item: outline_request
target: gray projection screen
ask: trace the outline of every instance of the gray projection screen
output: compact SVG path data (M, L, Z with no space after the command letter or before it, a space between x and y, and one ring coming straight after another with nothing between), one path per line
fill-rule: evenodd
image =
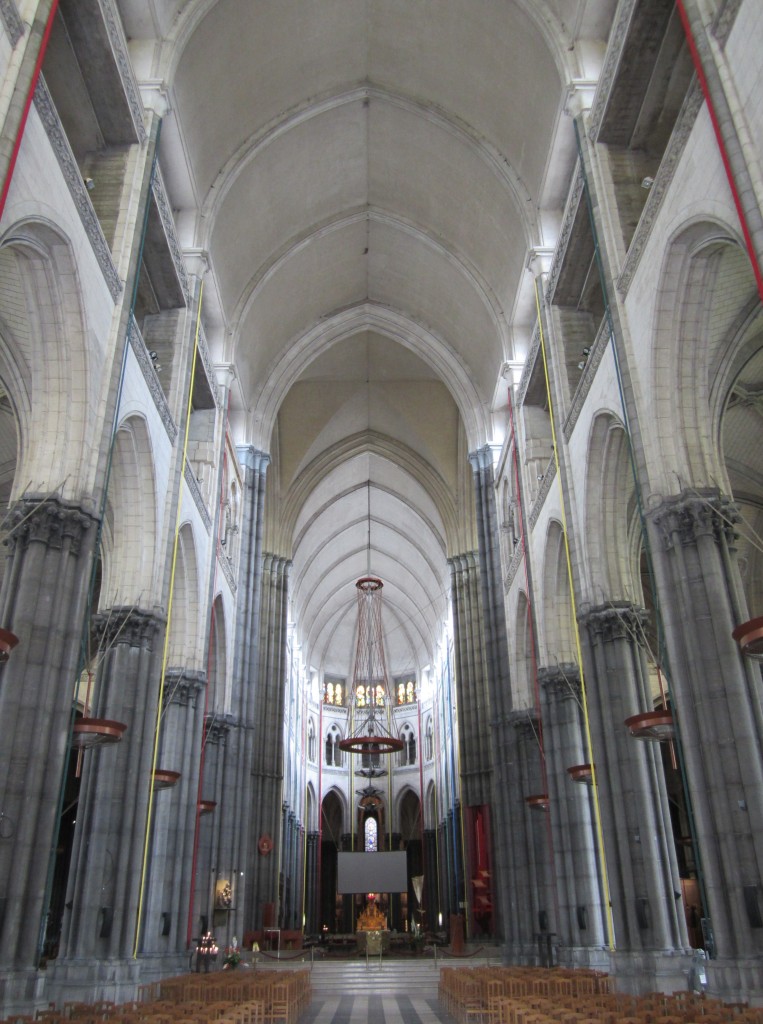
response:
M384 893L406 892L408 887L406 851L368 853L338 852L337 892L341 894L373 892Z

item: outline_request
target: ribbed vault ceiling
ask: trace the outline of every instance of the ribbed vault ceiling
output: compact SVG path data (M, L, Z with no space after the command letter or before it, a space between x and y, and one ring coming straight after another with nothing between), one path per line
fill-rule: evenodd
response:
M522 362L532 318L532 260L553 247L574 158L572 126L565 109L596 80L615 0L118 0L137 71L147 95L161 91L170 105L162 126L161 163L184 247L208 253L205 319L215 358L236 366L232 419L238 438L271 453L267 541L273 552L292 558L292 605L309 665L341 676L351 670L355 621L355 581L369 571L383 579L389 667L393 673L423 668L434 656L449 586L448 557L475 548L468 451L500 441L506 363Z

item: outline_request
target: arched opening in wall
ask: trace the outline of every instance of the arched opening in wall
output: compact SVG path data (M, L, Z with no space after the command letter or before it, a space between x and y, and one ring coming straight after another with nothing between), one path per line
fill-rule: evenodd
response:
M517 706L532 706L535 702L535 662L533 650L533 631L530 617L531 609L525 593L520 591L517 601L515 625L514 663L512 677L513 700Z
M179 533L174 581L168 650L168 665L184 668L198 669L202 664L203 638L206 632L200 619L199 580L197 556L192 526L184 522Z
M544 660L550 664L569 663L575 660L575 653L570 585L567 564L564 534L561 525L554 521L549 525L544 562L543 581L543 599L542 603L545 628L544 633L545 644L547 649Z
M314 834L318 828L317 813L317 806L315 792L313 785L308 783L306 790L305 818L306 832Z
M729 486L741 520L736 526L737 535L734 552L746 605L737 611L741 622L763 615L763 501L763 333L759 311L735 341L732 350L735 354L735 368L744 360L726 394L720 426L720 448Z
M41 963L43 967L49 961L57 958L65 910L66 892L73 848L81 785L82 752L73 748L69 753L64 780L64 796L60 815L53 870L50 903L42 952Z
M405 849L408 884L407 893L400 894L399 909L401 927L413 932L424 926L423 913L423 900L416 893L416 884L413 880L424 875L424 863L422 841L423 824L421 802L418 795L407 787L399 799L398 808L399 830L401 848ZM392 899L392 921L396 919L396 899Z
M403 748L398 755L399 765L402 767L416 765L417 749L416 735L414 729L409 723L405 723L400 730L399 737L403 744Z
M436 786L432 781L427 788L426 799L426 810L425 827L429 830L436 830L438 826L438 812Z
M208 714L219 714L225 712L227 705L226 683L227 677L227 648L225 611L221 595L217 595L213 604L210 626L209 648L207 666L207 692L206 705Z
M308 719L306 734L307 752L307 758L310 763L316 763L317 751L317 739L316 728L314 719L311 715Z
M9 394L0 378L0 514L4 520L10 504L11 493L15 477L18 453L18 429L16 417ZM4 578L6 559L2 558L0 562L0 587ZM0 530L0 540L4 535L6 530Z
M326 730L324 745L324 756L326 767L341 767L343 763L343 752L339 746L339 742L342 738L342 734L339 726L334 723Z
M321 807L320 846L320 917L321 929L333 933L337 933L351 930L351 903L337 892L337 872L338 860L337 855L340 849L349 849L349 837L344 835L344 806L341 798L336 790L330 790L323 799Z

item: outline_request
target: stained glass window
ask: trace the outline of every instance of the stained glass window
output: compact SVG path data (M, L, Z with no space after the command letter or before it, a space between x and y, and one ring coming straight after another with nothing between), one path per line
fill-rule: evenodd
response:
M399 681L396 688L397 705L411 704L416 702L415 684L413 680Z
M374 817L368 816L365 821L364 828L364 846L365 852L378 852L378 825L377 821Z
M344 706L344 684L340 681L329 681L324 682L324 703L336 706Z

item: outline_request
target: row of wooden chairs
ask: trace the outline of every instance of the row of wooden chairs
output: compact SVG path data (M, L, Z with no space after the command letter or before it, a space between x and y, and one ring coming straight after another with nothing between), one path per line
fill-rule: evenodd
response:
M459 1005L465 1002L473 1003L476 999L486 1003L488 998L500 996L523 999L531 997L570 998L578 999L583 996L600 994L611 991L611 977L601 972L582 969L577 970L511 967L453 967L441 969L439 986L441 1000L453 1015L457 1015L456 1010Z
M439 988L440 1002L460 1024L763 1024L763 1008L753 1008L744 1003L727 1003L690 992L652 993L639 997L612 991L612 978L596 971L507 967L489 968L454 967L441 969Z
M102 1024L232 1024L295 1024L309 1004L311 997L310 971L306 969L259 971L239 970L167 979L141 987L139 1001L119 1004L105 1001L90 1003L67 1003L60 1009L53 1006L37 1011L36 1016L18 1015L5 1018L0 1024L25 1024L40 1020L48 1024Z

